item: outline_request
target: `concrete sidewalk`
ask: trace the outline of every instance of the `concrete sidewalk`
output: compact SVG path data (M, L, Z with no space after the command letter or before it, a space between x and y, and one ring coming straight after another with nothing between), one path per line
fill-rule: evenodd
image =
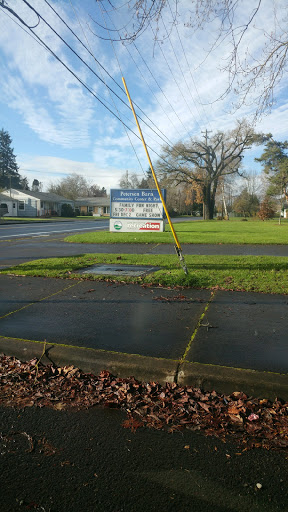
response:
M288 400L288 297L279 295L187 289L181 291L101 282L19 277L0 275L0 351L24 359L42 356L44 340L46 340L46 354L41 360L46 363L52 361L56 364L73 364L85 371L97 373L103 369L107 369L116 375L125 377L133 375L140 380L174 381L182 385L186 384L229 393L237 390L274 399L275 395Z

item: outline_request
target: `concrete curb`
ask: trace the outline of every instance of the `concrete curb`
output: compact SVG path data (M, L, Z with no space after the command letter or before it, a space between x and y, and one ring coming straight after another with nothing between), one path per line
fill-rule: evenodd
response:
M103 370L107 370L116 376L124 378L133 376L140 381L157 381L161 384L176 382L181 386L194 386L208 391L215 390L221 393L230 394L235 391L242 391L250 396L266 398L273 400L277 397L288 402L288 374L282 374L204 364L187 362L181 363L177 360L157 358L138 355L64 345L47 343L46 352L41 360L45 365L53 362L56 366L67 365L73 365L80 368L83 372L98 374ZM40 358L43 352L44 342L0 337L0 352L10 356L14 356L22 360L29 360L35 357Z
M185 362L179 368L177 383L182 386L187 385L201 388L207 390L215 390L221 393L230 394L236 391L242 391L250 396L266 398L273 400L277 397L282 399L288 402L288 374L282 374L238 368L190 362Z
M46 346L46 355L42 357L41 362L48 365L52 362L57 366L72 364L87 373L93 373L97 375L103 370L109 370L113 375L125 378L132 376L141 381L157 381L164 385L167 382L174 382L176 375L178 365L178 361L167 359L156 358L132 354L120 353L94 349L47 343ZM35 357L40 358L43 352L44 343L35 341L15 339L0 337L0 352L10 356L14 356L22 360L29 360Z

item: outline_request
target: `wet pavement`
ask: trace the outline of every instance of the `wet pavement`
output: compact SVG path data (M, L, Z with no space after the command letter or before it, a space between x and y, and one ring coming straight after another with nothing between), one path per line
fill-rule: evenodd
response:
M284 373L288 373L288 297L281 295L267 295L254 293L217 291L187 356L187 361L196 361L207 364L221 364L228 367L249 368L262 371L268 371Z
M93 254L101 254L105 253L118 254L152 254L175 255L175 251L173 243L169 244L84 244L68 243L63 241L63 236L55 234L52 238L42 238L38 237L34 238L9 241L1 241L0 268L4 268L17 265L31 260L54 257L71 256L90 253ZM288 245L244 245L222 244L182 244L184 255L251 255L257 256L261 255L283 257L288 257Z
M203 313L206 303L210 296L210 292L206 290L185 290L185 299L176 300L180 292L170 290L143 288L137 285L123 285L89 281L79 281L73 282L54 279L28 278L19 278L0 276L0 281L5 289L5 301L1 303L0 336L6 337L66 344L117 352L175 359L180 359L188 344L199 317Z
M201 369L216 373L222 368L256 372L268 374L271 386L271 372L280 373L285 388L283 396L288 392L288 352L288 296L225 291L188 289L183 290L143 287L139 285L8 276L2 275L0 279L0 350L8 353L11 339L11 351L15 349L15 341L21 345L31 341L30 348L46 341L51 348L66 345L65 356L69 364L69 349L78 366L85 370L85 361L105 355L105 369L116 372L124 366L123 359L127 358L136 378L151 374L151 365L154 369L153 378L177 380L179 374L184 381L182 369L190 365L200 379ZM168 370L163 377L163 368ZM231 371L227 378L231 379Z
M30 510L46 512L193 512L279 512L288 510L287 454L273 451L255 449L242 452L238 445L226 439L225 443L212 436L206 437L200 433L187 430L171 433L158 430L139 428L136 433L122 426L127 416L119 410L99 407L75 412L32 407L22 409L2 407L0 419L1 479L0 510L4 512L26 512ZM261 491L256 486L257 482L261 484Z

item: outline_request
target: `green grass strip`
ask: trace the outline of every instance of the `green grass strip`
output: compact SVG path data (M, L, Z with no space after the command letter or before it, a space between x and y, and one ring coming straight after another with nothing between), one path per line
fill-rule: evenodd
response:
M255 244L259 245L282 244L288 244L288 223L286 219L279 225L276 219L269 221L251 220L250 219L246 222L236 221L195 221L175 223L174 227L181 244ZM101 231L78 234L66 237L64 241L76 243L147 243L173 243L173 238L169 226L166 225L165 232L161 233L128 233Z
M288 258L282 257L260 256L210 256L189 255L185 257L189 273L185 275L175 255L140 255L118 254L85 254L77 256L45 259L29 262L0 271L1 274L48 277L89 280L104 280L108 279L123 282L130 282L150 285L172 287L180 286L185 287L213 289L217 288L236 291L236 290L253 292L288 294ZM112 264L147 265L161 267L158 271L141 277L115 276L101 276L93 273L83 275L76 271L96 264Z

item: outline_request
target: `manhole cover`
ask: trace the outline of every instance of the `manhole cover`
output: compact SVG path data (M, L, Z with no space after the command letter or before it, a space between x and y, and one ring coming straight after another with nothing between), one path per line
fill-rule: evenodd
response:
M109 275L114 275L139 276L150 273L160 270L160 267L129 265L118 265L114 264L108 265L102 265L94 265L87 268L81 270L77 270L77 273L86 274Z

